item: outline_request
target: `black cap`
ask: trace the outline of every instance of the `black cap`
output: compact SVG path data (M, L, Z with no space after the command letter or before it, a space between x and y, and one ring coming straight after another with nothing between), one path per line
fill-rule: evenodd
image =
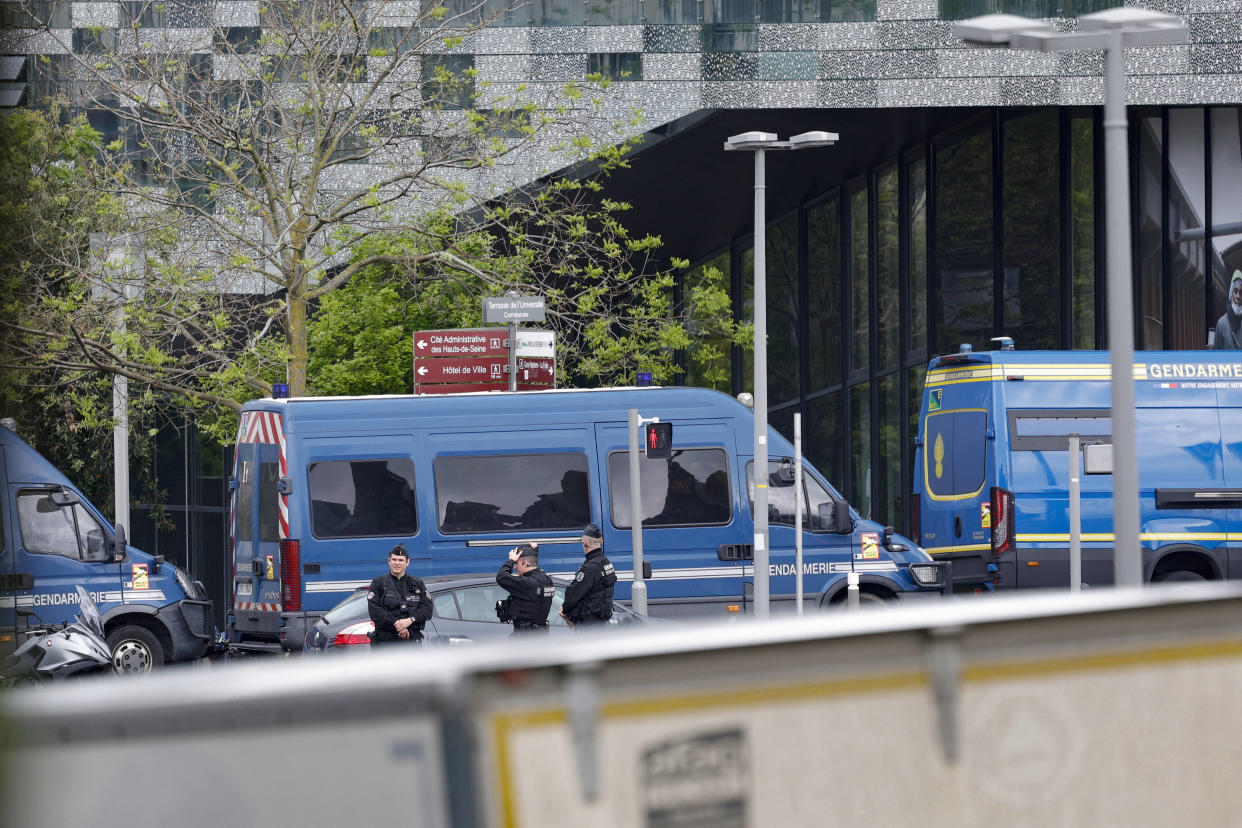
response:
M538 545L533 543L529 543L518 546L518 558L529 557L534 558L537 562L538 554Z
M593 523L588 523L582 531L582 536L585 537L603 540L601 531L597 525Z
M391 556L396 555L404 557L408 559L410 556L408 551L404 544L398 544L392 548L388 554Z

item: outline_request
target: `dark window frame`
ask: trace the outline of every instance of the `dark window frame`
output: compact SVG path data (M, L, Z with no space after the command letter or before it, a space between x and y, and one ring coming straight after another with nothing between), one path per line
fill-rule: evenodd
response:
M1068 451L1068 429L1065 434L1045 435L1021 435L1017 424L1021 420L1111 420L1111 409L1012 409L1007 412L1011 451ZM1090 435L1080 434L1080 444L1108 444L1112 442L1111 427L1107 435Z
M434 488L436 509L435 520L437 531L446 536L456 536L486 533L504 533L540 531L560 531L579 530L588 523L592 521L590 495L594 488L589 457L586 451L548 451L530 452L500 452L484 454L472 453L441 454L432 459L432 484ZM586 516L581 522L567 523L562 526L542 526L534 527L516 524L512 526L493 528L470 527L462 529L445 529L449 502L459 502L445 500L442 506L439 471L443 462L460 460L475 461L500 458L513 459L529 462L533 459L549 457L576 458L581 459L581 467L565 467L562 472L581 471L586 475L585 489L586 505ZM536 505L540 501L534 500L527 508Z

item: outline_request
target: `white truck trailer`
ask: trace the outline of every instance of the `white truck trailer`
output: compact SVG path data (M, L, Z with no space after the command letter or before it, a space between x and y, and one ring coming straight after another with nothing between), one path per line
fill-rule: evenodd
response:
M946 826L1242 824L1242 703L1242 584L1217 583L951 601L933 606L624 633L583 634L570 642L517 640L502 646L394 652L170 671L147 679L101 681L9 693L1 698L0 821L15 825L192 825L625 826L665 828L833 824Z

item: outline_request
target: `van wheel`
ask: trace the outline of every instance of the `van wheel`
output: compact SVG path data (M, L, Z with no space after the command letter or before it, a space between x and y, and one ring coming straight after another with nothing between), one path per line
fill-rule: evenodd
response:
M1178 570L1164 573L1154 579L1154 582L1162 583L1167 582L1201 582L1206 580L1202 575L1196 572L1183 570Z
M879 589L875 591L861 589L859 595L859 609L884 607L893 601L893 596L886 590ZM847 609L847 590L841 590L824 608L834 611Z
M155 635L145 628L134 625L129 625L117 629L107 636L107 642L112 653L113 672L117 674L134 675L144 675L163 665L164 659L163 648Z

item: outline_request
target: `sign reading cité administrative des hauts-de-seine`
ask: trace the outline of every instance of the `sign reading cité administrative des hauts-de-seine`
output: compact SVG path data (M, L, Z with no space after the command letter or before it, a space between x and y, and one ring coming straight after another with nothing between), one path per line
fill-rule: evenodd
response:
M508 330L499 328L421 331L413 334L415 393L454 393L458 392L508 389ZM517 338L517 390L532 390L555 387L554 333L549 331L519 330Z

